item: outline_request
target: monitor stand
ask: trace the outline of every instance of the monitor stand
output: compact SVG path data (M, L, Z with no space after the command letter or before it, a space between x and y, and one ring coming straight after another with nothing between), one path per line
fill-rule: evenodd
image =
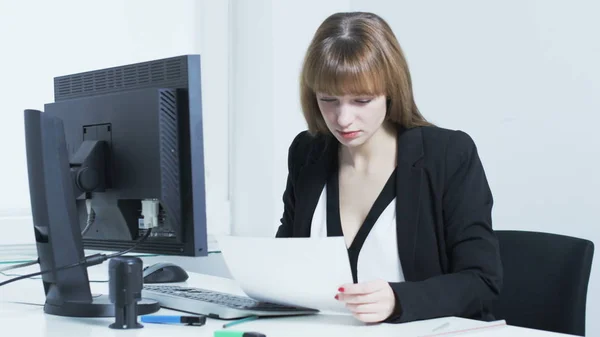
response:
M93 299L92 303L72 302L64 302L59 305L54 305L47 302L44 306L44 312L48 314L72 317L115 317L115 305L111 303L107 295L92 295ZM145 315L153 313L160 309L160 305L156 301L148 299L143 299L136 303L138 315Z
M115 317L115 304L110 301L108 295L92 295L87 270L88 263L81 263L87 260L84 252L80 227L78 223L73 183L62 121L59 118L44 114L37 110L25 110L26 149L28 173L34 232L39 260L40 270L49 271L42 273L42 282L46 299L43 312L55 315L77 317ZM160 308L159 302L149 299L141 299L138 303L138 314L142 315L157 312Z

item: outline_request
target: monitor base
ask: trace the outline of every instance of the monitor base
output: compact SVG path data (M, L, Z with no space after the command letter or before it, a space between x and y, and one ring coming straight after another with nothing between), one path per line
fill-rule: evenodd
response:
M94 297L92 303L76 302L63 302L60 306L47 303L44 306L44 312L52 315L72 317L115 317L115 305L111 303L107 295L99 295L101 296ZM143 299L137 303L137 315L146 315L156 312L161 308L157 301L149 299Z

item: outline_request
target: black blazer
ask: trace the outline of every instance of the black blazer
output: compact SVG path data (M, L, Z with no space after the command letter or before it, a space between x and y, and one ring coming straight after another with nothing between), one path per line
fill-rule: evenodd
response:
M469 135L461 131L454 131L432 126L407 129L399 128L396 184L397 210L397 247L406 282L390 283L397 299L396 310L387 321L397 323L446 316L455 316L485 320L493 320L489 305L499 294L502 283L502 269L497 238L492 230L491 216L493 199L476 146ZM284 211L276 237L309 237L312 217L322 190L331 170L337 169L333 163L340 143L331 135L313 136L306 131L297 135L289 148L287 185L283 195Z

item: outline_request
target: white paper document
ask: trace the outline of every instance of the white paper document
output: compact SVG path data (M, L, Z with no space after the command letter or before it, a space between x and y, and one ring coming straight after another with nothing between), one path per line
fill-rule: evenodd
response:
M219 247L229 270L242 289L248 296L257 300L287 305L299 306L323 311L349 313L344 304L334 299L341 285L353 282L346 246L343 237L295 238L248 237L230 236L221 236L217 238Z

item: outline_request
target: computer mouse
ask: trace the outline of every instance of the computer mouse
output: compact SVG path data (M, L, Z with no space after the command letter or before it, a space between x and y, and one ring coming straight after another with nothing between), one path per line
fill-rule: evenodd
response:
M143 269L143 279L144 283L148 284L153 283L169 283L182 282L186 281L189 277L186 271L182 268L172 263L168 263L158 263L148 266Z

